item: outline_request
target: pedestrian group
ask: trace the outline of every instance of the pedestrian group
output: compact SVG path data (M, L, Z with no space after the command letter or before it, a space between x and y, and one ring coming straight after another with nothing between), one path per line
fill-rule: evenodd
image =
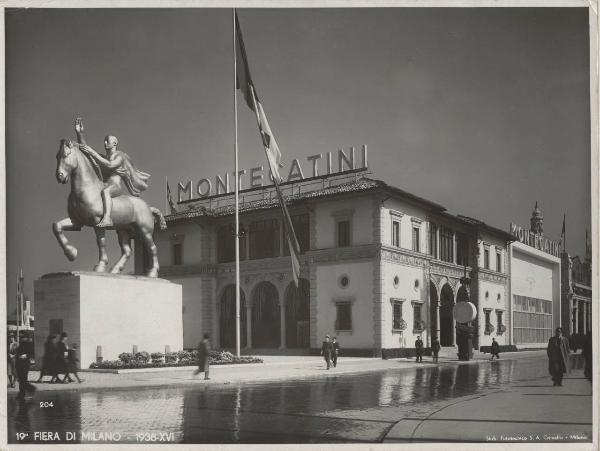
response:
M337 367L337 361L340 349L340 345L335 336L331 339L330 335L326 335L321 348L321 355L323 355L326 365L328 371L333 364L333 368Z

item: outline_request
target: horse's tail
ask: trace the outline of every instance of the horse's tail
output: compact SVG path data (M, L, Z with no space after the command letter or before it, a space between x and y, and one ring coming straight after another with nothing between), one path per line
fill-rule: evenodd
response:
M166 230L167 228L166 220L160 210L154 207L149 207L151 212L155 217L156 220L158 220L159 226L161 230Z

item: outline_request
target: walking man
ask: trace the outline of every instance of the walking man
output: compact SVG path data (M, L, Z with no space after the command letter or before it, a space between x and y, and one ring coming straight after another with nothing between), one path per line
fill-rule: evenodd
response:
M82 383L84 381L78 376L79 364L79 360L77 350L79 346L75 343L67 352L67 358L66 371L65 380L68 376L70 380L69 374L72 373L75 377L77 379L78 383Z
M198 369L194 372L194 376L204 371L205 376L204 379L209 381L209 359L210 349L209 334L205 332L203 339L200 343L198 347Z
M434 338L432 342L432 347L433 361L436 363L438 363L438 357L441 346L438 339L436 338Z
M334 337L333 336L331 346L332 344L332 361L334 369L337 365L337 360L339 352L340 347L339 342L338 343L336 337Z
M418 336L416 342L415 340L416 358L416 362L422 362L423 348L423 341L422 341L420 336Z
M562 335L562 330L559 326L556 330L555 336L550 338L547 349L547 353L549 361L549 371L555 386L562 386L562 381L564 373L568 373L569 369L569 343L567 338Z
M321 353L323 356L326 362L327 368L327 370L329 370L331 365L332 345L330 341L330 336L326 335L324 340L322 344Z
M491 356L490 360L494 360L494 356L498 359L499 359L499 355L500 349L499 345L495 339L496 338L492 338L491 351Z
M10 388L15 388L15 382L17 378L16 363L18 344L15 336L10 334L9 338L9 342L7 350L7 374Z
M23 336L17 350L16 368L19 385L19 393L18 398L24 401L26 393L34 393L37 388L28 382L28 375L30 368L30 361L33 357L33 346L30 338L26 336Z
M582 353L585 360L585 364L584 373L585 377L592 383L592 368L593 363L592 358L592 335L591 331L587 331L586 339L584 344Z

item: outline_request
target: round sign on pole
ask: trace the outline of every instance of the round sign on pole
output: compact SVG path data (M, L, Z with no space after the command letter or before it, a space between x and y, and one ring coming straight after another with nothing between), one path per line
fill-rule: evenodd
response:
M474 304L470 302L459 302L454 305L453 310L453 315L455 320L459 323L467 323L474 320L477 315L477 310Z

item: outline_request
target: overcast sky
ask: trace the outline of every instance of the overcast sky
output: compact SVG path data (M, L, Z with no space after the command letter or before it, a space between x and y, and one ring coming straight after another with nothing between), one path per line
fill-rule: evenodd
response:
M378 9L238 9L253 79L286 163L296 157L304 164L308 155L368 144L372 176L445 206L452 213L466 214L508 231L510 221L527 227L536 200L543 212L546 236L559 239L564 211L567 215L567 249L576 254L585 254L585 229L590 227L590 150L588 9L481 8L436 9L385 8ZM7 273L9 302L14 302L15 276L21 266L26 275L26 294L33 296L33 280L48 272L91 268L98 257L92 230L70 233L69 238L80 250L74 264L67 261L51 233L51 223L65 217L68 186L55 182L56 156L60 138L75 138L71 122L77 115L83 116L88 142L100 152L104 135L114 133L139 168L152 174L150 186L143 196L150 204L164 209L166 175L175 189L176 183L233 171L232 17L229 9L50 9L6 11L6 77ZM239 99L240 168L266 165L253 114ZM110 234L112 263L117 259L116 235Z

